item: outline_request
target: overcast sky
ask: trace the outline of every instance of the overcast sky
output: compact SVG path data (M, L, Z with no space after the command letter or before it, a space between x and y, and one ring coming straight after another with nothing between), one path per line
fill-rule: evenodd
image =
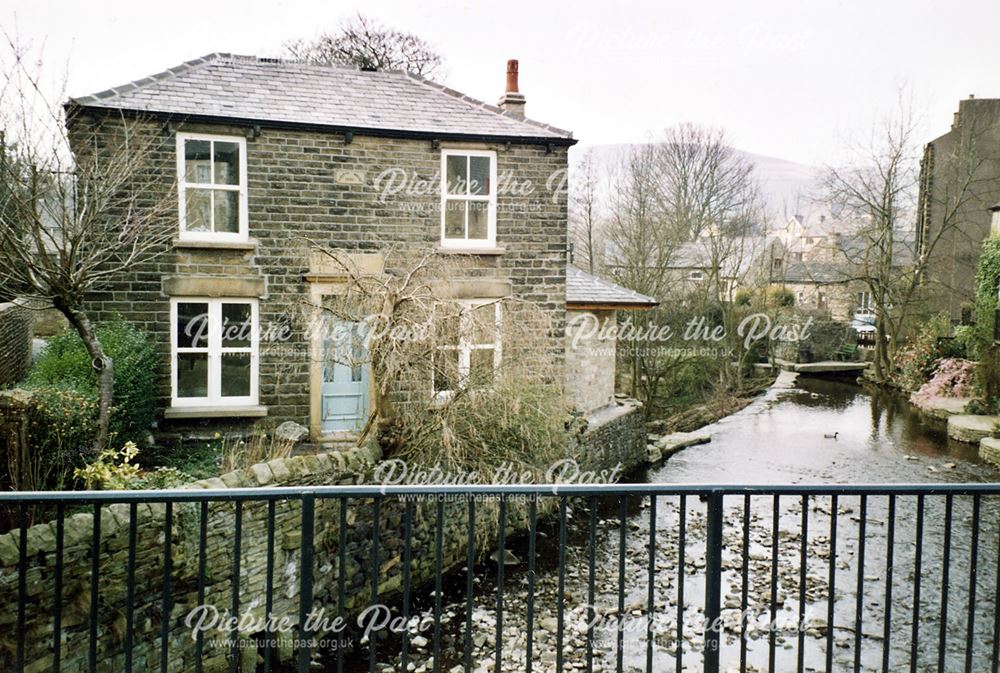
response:
M503 91L506 58L520 58L521 90L527 96L528 116L571 130L583 145L642 141L658 130L683 120L723 126L740 149L801 162L819 164L835 161L841 141L870 124L879 110L891 107L901 84L912 89L927 141L947 130L959 100L968 96L1000 97L1000 0L831 0L597 2L590 0L563 2L500 0L452 4L422 0L311 1L243 0L239 2L175 0L161 4L131 0L73 1L5 0L0 17L5 27L33 40L47 39L46 57L57 66L69 59L69 93L76 95L91 93L157 72L212 51L275 55L288 38L311 36L359 10L389 25L416 33L430 41L446 59L445 83L493 104Z

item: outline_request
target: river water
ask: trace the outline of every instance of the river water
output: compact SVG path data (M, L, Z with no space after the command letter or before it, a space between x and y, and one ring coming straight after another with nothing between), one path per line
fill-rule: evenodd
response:
M998 500L984 497L980 502L978 551L972 566L972 498L954 497L948 527L945 498L927 495L924 503L920 562L920 599L915 613L917 500L899 495L890 520L888 497L842 497L838 500L831 671L883 670L883 646L888 632L888 671L909 670L912 652L916 652L916 671L962 671L969 657L972 671L988 671L994 647L997 604ZM788 389L774 388L741 411L705 428L712 442L684 450L657 467L630 476L628 480L667 483L796 484L997 482L1000 471L978 459L975 447L949 440L941 427L925 421L897 396L870 393L851 383L804 378ZM805 503L808 535L802 544L802 498L754 496L745 513L743 497L726 497L724 520L722 670L739 670L743 641L748 671L795 671L801 655L805 670L827 670L831 498L814 496ZM620 511L617 502L602 503L595 511L594 571L596 625L589 640L593 671L621 670L644 671L650 650L654 670L702 670L705 549L705 504L690 496L684 505L685 533L683 554L679 544L681 509L679 498L658 498L653 606L648 606L649 500L635 495L626 502L626 554L620 555ZM565 670L584 668L588 653L589 513L586 501L570 507L569 543L561 567L554 521L539 527L533 632L534 671L555 671L558 588L561 573L566 614L562 650ZM524 563L506 569L502 671L525 671L527 576ZM493 670L496 616L496 566L488 563L476 570L477 591L473 601L473 667L481 671ZM440 670L448 671L462 662L466 608L461 573L450 580ZM742 603L743 517L750 521L746 613ZM427 646L415 648L408 668L419 673L432 670ZM521 538L507 547L524 560L527 542ZM678 596L684 591L683 628L677 633ZM864 512L864 564L860 572L862 507ZM770 634L772 596L779 630ZM806 550L806 583L800 586L803 546ZM891 585L887 586L887 552L893 554ZM619 587L625 594L623 613L617 612ZM885 606L889 586L891 615L886 628ZM750 615L741 640L740 613ZM806 613L799 649L799 612ZM776 557L778 570L772 586L772 563ZM652 646L647 642L646 629L652 623ZM859 588L861 636L857 636Z

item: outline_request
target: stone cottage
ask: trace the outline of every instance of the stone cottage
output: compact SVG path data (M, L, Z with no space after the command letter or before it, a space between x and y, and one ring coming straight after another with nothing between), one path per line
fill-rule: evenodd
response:
M386 250L419 251L463 261L446 283L447 298L473 311L500 311L506 297L530 303L546 318L542 349L560 368L565 366L567 211L567 152L576 141L569 132L525 118L525 98L518 89L516 60L508 64L507 91L495 107L414 75L215 53L134 82L67 103L71 137L101 138L101 127L129 118L157 140L150 168L164 194L176 188L176 235L157 258L117 278L109 289L89 299L98 320L120 315L150 333L162 355L162 430L248 425L264 417L275 424L291 420L308 428L313 441L329 441L354 436L372 416L373 382L366 366L331 365L322 331L308 330L297 308L343 292L349 281L343 270L309 252L317 246L335 251L363 273L397 273ZM462 334L464 321L455 321L455 357L459 373L499 364L504 352L498 334ZM402 401L425 400L440 392L430 376L416 381L399 381L395 393Z

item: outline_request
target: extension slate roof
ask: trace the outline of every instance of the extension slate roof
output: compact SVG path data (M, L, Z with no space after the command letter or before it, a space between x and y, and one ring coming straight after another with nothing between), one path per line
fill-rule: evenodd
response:
M389 132L543 140L563 144L573 144L571 132L517 116L416 75L398 71L369 71L347 66L324 66L272 58L213 53L151 76L95 94L69 100L71 105L193 118L216 118L277 124L296 124L385 133Z
M586 272L570 263L567 267L566 292L566 302L568 306L602 306L628 308L652 308L660 303L655 299L626 288L607 280Z

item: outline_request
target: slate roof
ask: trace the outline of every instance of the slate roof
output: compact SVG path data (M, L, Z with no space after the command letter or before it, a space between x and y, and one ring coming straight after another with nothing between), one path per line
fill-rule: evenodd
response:
M861 275L865 267L866 255L872 244L862 235L854 236L841 236L839 242L839 250L830 252L833 256L832 260L805 259L790 262L785 270L776 274L774 280L793 283L822 284L847 282ZM916 242L914 233L909 231L899 231L895 233L893 251L893 268L900 270L910 267L914 264ZM874 262L877 258L871 257L867 261Z
M639 308L656 306L659 302L655 299L626 288L607 280L586 272L570 263L567 267L566 292L566 305L588 305L615 306L625 308Z
M266 123L293 124L389 132L543 140L564 144L574 143L569 131L519 117L421 77L398 71L364 71L350 66L324 66L271 58L214 53L185 63L158 74L88 96L70 99L71 105L195 118L217 117Z
M720 238L718 242L721 271L720 275L725 278L734 278L741 276L749 271L756 257L755 246L755 241L748 240L744 243L745 249L740 250L741 242L737 239L728 244ZM667 268L678 269L708 270L713 264L711 242L707 240L698 240L683 243L675 247ZM725 250L731 250L730 254L725 254Z
M789 264L783 273L777 272L774 279L777 282L815 284L833 284L847 282L853 278L850 268L846 269L844 264L796 261Z

